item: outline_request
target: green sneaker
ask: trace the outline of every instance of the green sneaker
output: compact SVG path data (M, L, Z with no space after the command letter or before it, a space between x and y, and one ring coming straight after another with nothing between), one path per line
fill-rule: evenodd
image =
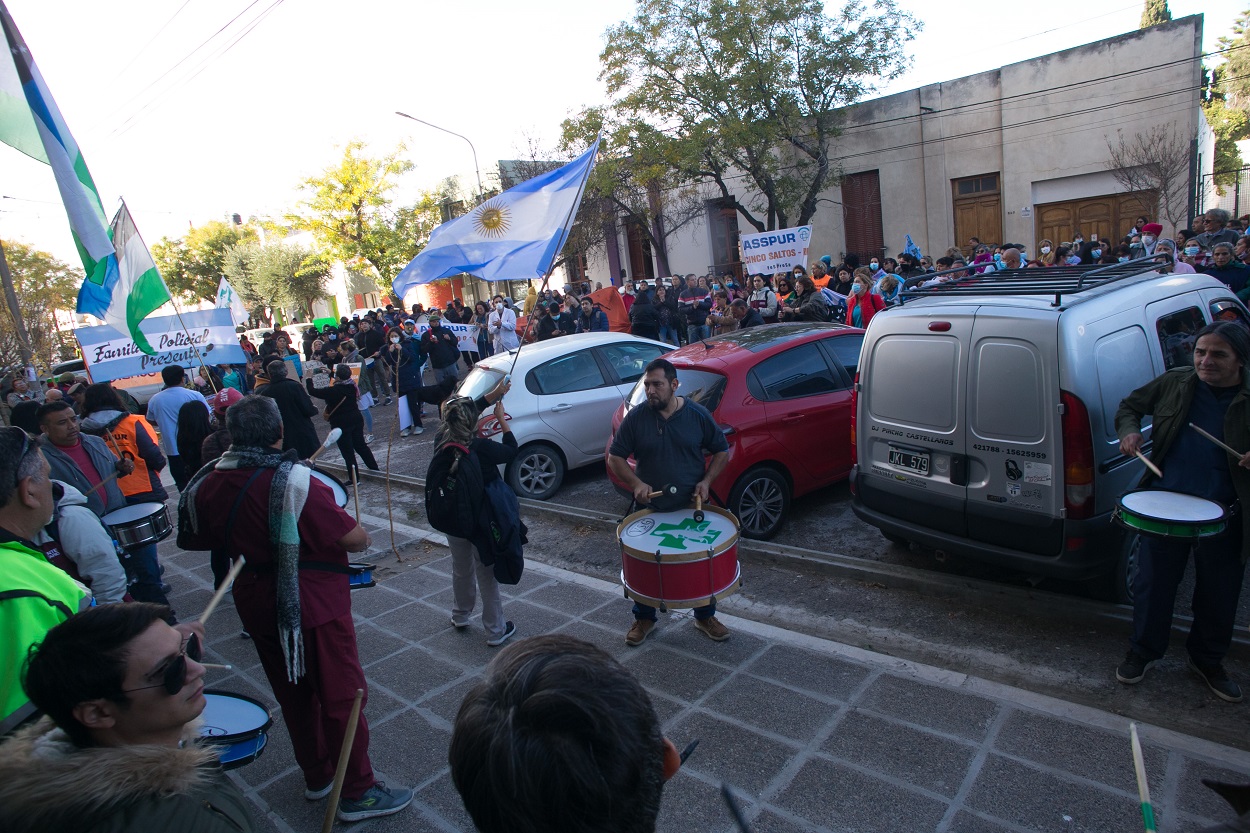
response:
M384 783L378 782L361 797L354 800L344 798L340 800L337 815L339 820L347 822L358 821L393 814L402 810L412 802L414 795L413 790L405 787L388 788Z

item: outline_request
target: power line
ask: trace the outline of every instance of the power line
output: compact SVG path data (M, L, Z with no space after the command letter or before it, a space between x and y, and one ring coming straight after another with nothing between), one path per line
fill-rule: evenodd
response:
M182 4L174 13L156 32L140 49L136 51L129 62L118 71L110 84L115 83L138 59L178 16L192 0L185 0Z

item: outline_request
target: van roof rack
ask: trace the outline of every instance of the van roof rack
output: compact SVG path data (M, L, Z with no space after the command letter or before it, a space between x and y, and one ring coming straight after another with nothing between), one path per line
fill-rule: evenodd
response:
M1174 261L1170 254L1159 254L1121 263L1103 266L1089 265L1031 268L993 271L993 262L988 263L990 270L977 273L984 265L964 267L916 276L907 280L899 290L900 304L911 298L933 297L1001 295L1054 295L1052 306L1061 306L1063 296L1083 292L1153 271L1162 266L1170 266ZM932 286L921 285L943 278L947 280Z

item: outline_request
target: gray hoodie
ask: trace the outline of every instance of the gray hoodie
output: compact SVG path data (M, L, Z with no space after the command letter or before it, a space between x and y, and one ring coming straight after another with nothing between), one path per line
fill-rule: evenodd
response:
M59 543L61 552L74 563L83 582L89 586L99 604L121 602L127 590L127 579L112 538L97 515L89 508L87 500L81 492L68 483L53 480L63 488L63 495L56 505L52 521L40 531L34 542L41 546L54 540Z

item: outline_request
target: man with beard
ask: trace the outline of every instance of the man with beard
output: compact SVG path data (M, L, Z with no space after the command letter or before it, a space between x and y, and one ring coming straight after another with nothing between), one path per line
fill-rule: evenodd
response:
M609 466L613 474L630 488L635 502L664 512L688 507L695 495L707 501L710 485L723 470L728 460L728 444L723 433L707 410L696 402L677 395L679 384L675 367L666 359L656 359L647 365L643 383L649 407L633 407L618 428L609 450ZM656 608L635 602L633 609L635 621L625 638L629 646L641 645L656 623ZM716 642L729 638L729 630L715 618L715 601L694 611L696 628ZM651 493L662 487L675 487L675 493L652 498ZM631 454L637 463L637 472L630 468L627 461ZM704 454L713 455L705 469Z

